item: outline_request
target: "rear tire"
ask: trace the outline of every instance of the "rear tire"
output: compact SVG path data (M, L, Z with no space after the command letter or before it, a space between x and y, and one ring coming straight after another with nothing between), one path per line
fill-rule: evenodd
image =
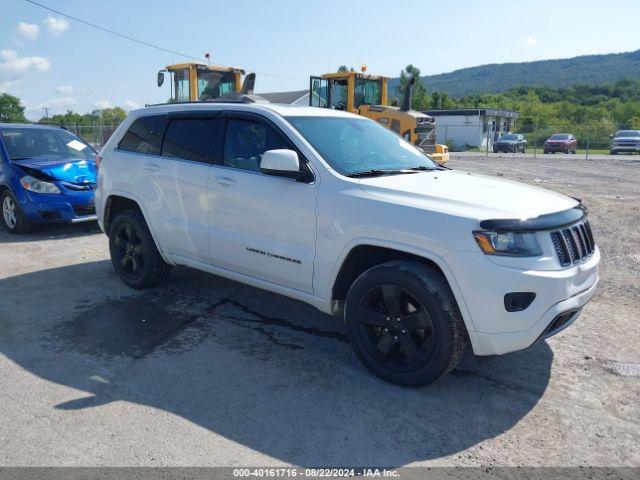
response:
M23 213L18 203L9 190L5 190L0 197L0 208L1 212L0 217L4 226L9 233L16 234L22 234L27 233L33 229L33 225L26 217Z
M109 247L111 259L114 268L125 284L135 289L145 289L162 283L169 275L172 267L164 261L160 254L144 219L139 212L132 211L126 211L117 215L109 228Z
M382 379L401 385L418 387L431 383L455 368L464 354L466 343L466 332L457 304L446 280L438 270L413 261L390 261L371 268L360 275L355 281L348 292L345 307L345 318L349 340L356 354L365 366Z

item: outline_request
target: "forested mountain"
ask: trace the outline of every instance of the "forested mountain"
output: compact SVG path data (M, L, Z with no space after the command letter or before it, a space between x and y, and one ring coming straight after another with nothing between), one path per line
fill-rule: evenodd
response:
M530 86L547 86L553 88L565 88L575 84L585 84L596 85L615 82L622 79L640 78L640 49L633 52L610 54L581 56L567 59L551 60L517 63L491 64L457 70L453 72L420 77L429 92L444 91L451 96L456 97L480 93L493 93L502 92L515 87ZM396 78L389 81L390 92L395 92L400 79Z

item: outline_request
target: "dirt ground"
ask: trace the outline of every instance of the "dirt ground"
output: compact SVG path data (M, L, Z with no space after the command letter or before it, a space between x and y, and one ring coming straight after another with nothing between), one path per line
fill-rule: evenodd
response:
M270 466L291 464L301 466L371 465L394 467L409 465L576 466L640 466L640 157L585 160L555 156L549 158L454 156L449 166L527 182L578 197L589 207L594 234L603 254L600 289L575 324L556 336L525 351L481 360L467 354L459 368L437 383L422 389L401 388L376 379L359 364L346 341L340 322L301 303L223 279L185 269L178 269L165 287L141 293L126 288L115 275L108 260L107 241L94 224L42 228L21 238L0 233L0 465L219 466Z

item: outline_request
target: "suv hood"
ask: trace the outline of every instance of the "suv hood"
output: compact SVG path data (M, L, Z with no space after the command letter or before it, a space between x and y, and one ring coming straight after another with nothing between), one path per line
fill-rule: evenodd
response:
M365 192L371 195L384 198L390 201L478 220L493 219L525 219L569 209L579 204L576 200L558 193L513 181L459 171L445 170L359 179L359 186Z
M75 158L51 159L41 159L37 158L14 161L13 164L32 175L42 174L49 179L63 181L77 184L92 183L96 183L97 170L94 162Z

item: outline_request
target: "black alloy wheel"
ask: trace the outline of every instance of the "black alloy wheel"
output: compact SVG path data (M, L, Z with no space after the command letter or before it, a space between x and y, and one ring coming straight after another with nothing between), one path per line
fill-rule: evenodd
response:
M428 363L434 350L435 342L434 327L429 313L419 300L403 287L391 284L383 284L373 288L363 296L355 315L359 325L358 332L362 344L383 368L396 372L412 372L420 369Z
M350 287L346 297L344 314L349 340L360 361L375 374L385 380L405 386L421 386L431 383L454 368L461 359L466 347L466 333L464 323L452 292L444 275L436 269L412 260L392 260L372 267L361 274Z
M143 274L145 262L144 255L144 248L140 235L131 224L125 223L121 223L114 232L114 243L117 248L115 250L114 261L120 263L122 273L134 279Z
M109 245L111 260L114 268L124 283L133 288L138 289L148 288L163 282L169 276L172 266L165 262L157 248L147 225L143 217L139 212L131 211L126 211L117 215L109 229Z

